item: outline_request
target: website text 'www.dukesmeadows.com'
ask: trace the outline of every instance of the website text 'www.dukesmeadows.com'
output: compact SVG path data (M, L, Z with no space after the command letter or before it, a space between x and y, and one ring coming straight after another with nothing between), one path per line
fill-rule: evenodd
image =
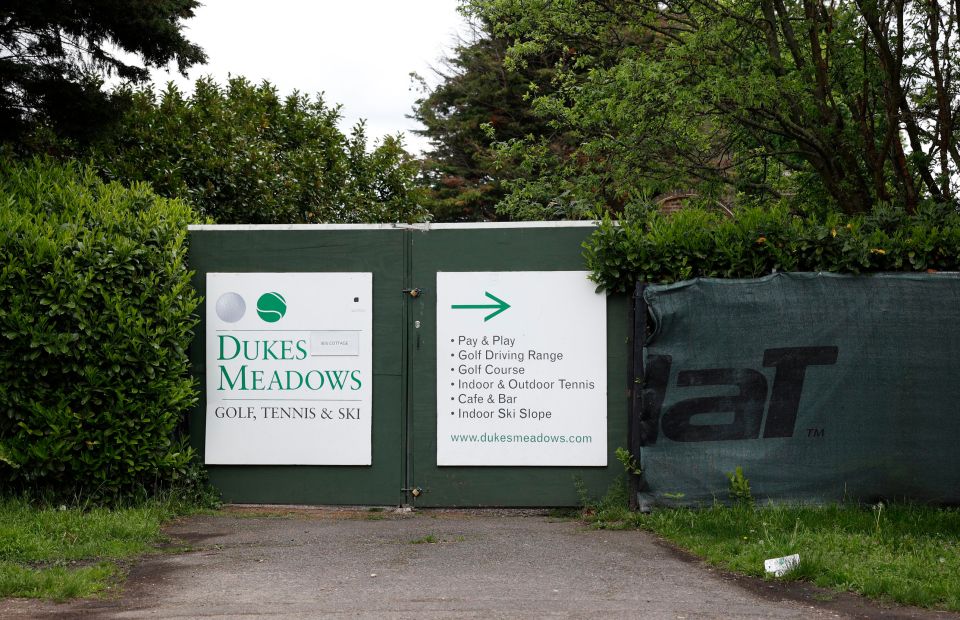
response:
M534 434L511 434L483 433L481 434L450 434L450 440L455 443L566 443L577 444L592 443L592 435L568 435Z

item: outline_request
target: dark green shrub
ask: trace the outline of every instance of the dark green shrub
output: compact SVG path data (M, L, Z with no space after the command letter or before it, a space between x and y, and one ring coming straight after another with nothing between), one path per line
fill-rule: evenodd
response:
M196 216L183 202L158 198L145 183L127 187L102 183L91 170L73 165L62 166L40 161L24 164L0 158L0 487L109 498L170 482L188 472L193 453L175 431L198 396L188 372L187 348L192 337L198 298L190 286L186 260L186 227Z
M103 138L89 154L105 178L122 182L149 181L158 195L186 200L203 215L224 224L387 222L416 222L428 215L418 204L421 192L415 182L421 165L404 151L398 138L389 136L371 145L361 124L345 134L337 127L341 119L340 106L328 106L320 96L313 98L296 93L282 98L269 83L254 85L243 78L231 78L223 87L207 77L196 81L192 95L185 95L171 85L158 95L150 88L125 93L130 105L115 131Z
M607 218L601 221L598 229L584 245L587 265L600 289L619 292L632 291L636 282L666 283L697 277L752 278L778 271L819 271L857 274L888 271L951 271L960 269L960 216L953 209L927 206L914 216L892 208L877 209L869 215L849 216L834 212L821 217L801 217L784 208L746 208L737 211L735 218L727 219L715 213L689 207L672 215L649 212L626 218L618 223Z

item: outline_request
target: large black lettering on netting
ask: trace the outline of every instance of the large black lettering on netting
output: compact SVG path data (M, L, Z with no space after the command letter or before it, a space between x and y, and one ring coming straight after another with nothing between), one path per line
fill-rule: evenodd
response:
M742 467L756 497L790 501L865 500L904 498L960 504L960 278L955 274L885 274L869 276L793 273L748 280L703 279L643 287L637 308L646 314L647 334L637 355L642 361L636 405L644 493L656 502L694 504L728 499L726 473Z

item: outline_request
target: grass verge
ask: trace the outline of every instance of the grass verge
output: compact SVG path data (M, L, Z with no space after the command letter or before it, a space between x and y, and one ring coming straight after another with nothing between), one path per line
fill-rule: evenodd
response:
M103 594L114 588L124 576L119 561L156 549L157 544L166 540L161 532L161 524L176 516L196 511L197 507L172 499L156 499L134 507L95 508L37 505L25 499L0 497L0 597L24 597L60 600Z
M850 504L821 506L752 505L716 506L699 509L661 509L648 514L631 513L625 509L625 495L617 491L599 504L585 507L584 515L594 526L604 528L640 528L652 531L714 565L739 573L767 578L763 568L763 560L798 553L801 559L800 566L782 579L810 581L821 587L856 592L873 598L924 607L960 611L960 510L911 504L865 506Z

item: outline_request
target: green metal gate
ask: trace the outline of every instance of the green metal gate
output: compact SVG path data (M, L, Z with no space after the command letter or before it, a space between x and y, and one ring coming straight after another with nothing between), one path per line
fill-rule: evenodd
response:
M564 506L578 503L578 486L597 496L624 472L614 455L616 448L627 446L628 369L630 310L626 295L607 298L607 384L606 467L477 467L437 465L437 362L436 358L437 272L583 271L582 244L593 228L581 223L504 224L409 226L397 225L289 226L197 226L191 228L191 265L196 289L204 296L208 272L371 272L373 276L373 369L372 466L209 465L211 480L229 502L297 504L361 504L437 506ZM206 406L204 393L190 421L191 442L203 456ZM203 321L191 351L194 373L203 387L206 356Z

